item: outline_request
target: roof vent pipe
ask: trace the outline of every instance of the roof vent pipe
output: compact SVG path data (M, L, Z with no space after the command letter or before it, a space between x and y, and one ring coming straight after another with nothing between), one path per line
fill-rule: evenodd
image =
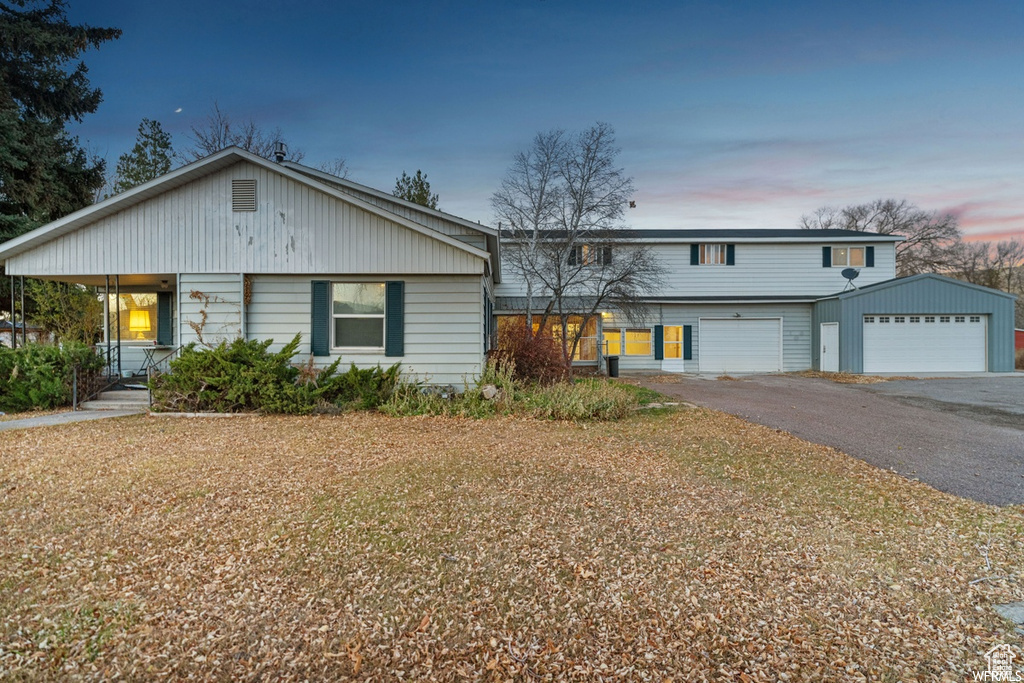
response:
M286 146L283 142L279 141L275 141L273 151L274 157L277 163L282 163L285 159L287 152Z

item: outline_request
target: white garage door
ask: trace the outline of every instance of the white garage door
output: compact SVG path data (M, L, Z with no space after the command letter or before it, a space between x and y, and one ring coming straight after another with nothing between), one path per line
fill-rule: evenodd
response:
M781 371L782 351L782 319L700 319L698 342L698 360L700 373L729 373L774 372Z
M987 315L873 315L864 317L863 333L864 349L864 372L965 372L986 370L986 341Z

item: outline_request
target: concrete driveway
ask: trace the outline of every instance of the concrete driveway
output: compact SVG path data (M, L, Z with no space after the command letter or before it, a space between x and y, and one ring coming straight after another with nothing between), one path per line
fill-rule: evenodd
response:
M927 483L940 490L990 504L1024 504L1024 373L943 379L900 380L868 385L837 384L829 380L788 375L751 375L732 380L687 376L679 383L657 383L638 377L647 387L698 405L727 412L757 423L784 430L808 441L831 446L872 464Z

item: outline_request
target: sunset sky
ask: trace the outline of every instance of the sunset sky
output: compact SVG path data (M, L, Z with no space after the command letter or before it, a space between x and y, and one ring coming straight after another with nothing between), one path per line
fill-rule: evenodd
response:
M556 128L578 130L602 120L617 129L621 165L635 178L637 206L626 217L637 228L791 228L820 205L842 205L885 197L906 198L925 209L956 213L967 235L996 239L1024 235L1024 7L1023 2L568 2L557 0L506 2L333 2L68 0L72 22L123 28L123 38L84 55L92 83L105 93L100 109L73 128L84 145L113 164L132 144L142 117L159 119L179 147L187 146L189 127L205 118L215 101L233 118L253 118L265 128L279 128L310 165L344 156L353 180L390 191L402 170L426 172L443 211L491 224L490 198L516 152L527 147L535 133Z

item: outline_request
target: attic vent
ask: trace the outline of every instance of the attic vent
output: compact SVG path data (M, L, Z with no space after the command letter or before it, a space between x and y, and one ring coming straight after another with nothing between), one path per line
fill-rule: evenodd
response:
M232 210L236 212L252 211L256 211L256 179L242 179L240 180L232 180Z

